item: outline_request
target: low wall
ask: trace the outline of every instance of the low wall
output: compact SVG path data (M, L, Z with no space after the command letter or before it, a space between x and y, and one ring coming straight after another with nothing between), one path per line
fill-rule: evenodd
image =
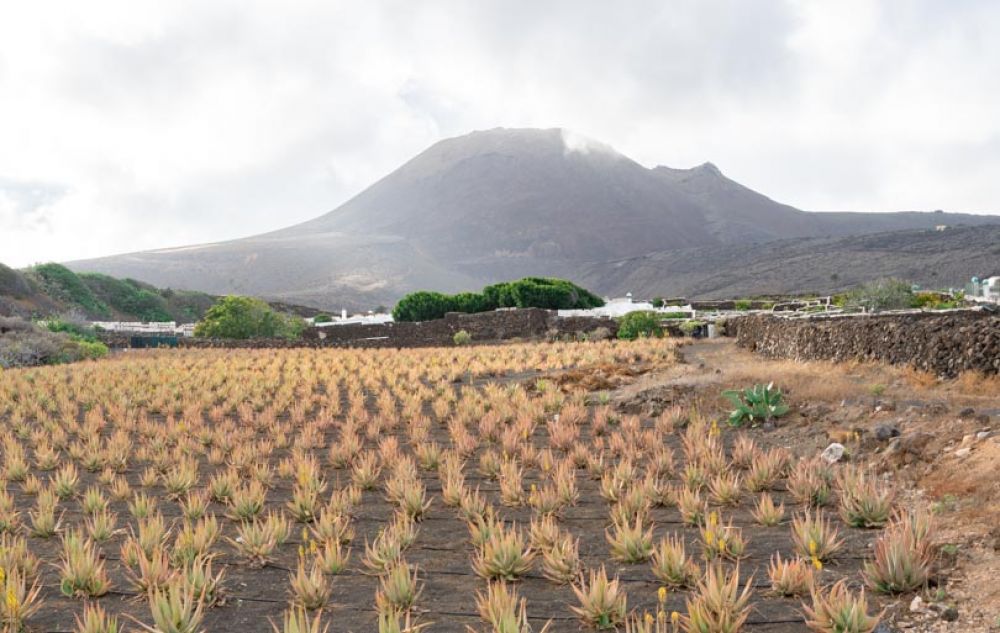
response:
M444 318L425 322L394 322L374 324L350 324L308 328L300 339L259 339L243 340L184 338L178 339L178 346L186 348L231 348L352 347L387 348L451 346L455 333L463 330L469 333L473 342L495 342L514 339L577 337L583 334L591 335L603 327L611 337L617 333L617 323L611 318L583 317L559 318L554 311L539 309L519 309L514 310L500 310L475 314L449 313ZM128 347L130 336L115 336L102 336L111 347Z
M1000 373L1000 315L976 310L944 313L917 313L805 318L785 318L767 315L756 315L727 319L726 335L735 336L738 345L771 358L786 358L804 360L865 360L907 365L945 377L956 377L960 372L972 370L990 374Z
M689 303L694 310L703 311L729 311L737 309L737 303L743 304L744 309L755 310L761 310L770 309L774 305L774 301L762 300L693 300Z

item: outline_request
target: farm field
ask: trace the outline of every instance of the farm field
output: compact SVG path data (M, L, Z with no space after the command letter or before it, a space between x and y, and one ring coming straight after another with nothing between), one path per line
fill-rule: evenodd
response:
M1000 405L975 386L941 385L899 369L758 361L721 342L684 347L668 338L630 342L550 343L406 350L301 350L132 352L97 362L0 373L0 448L3 458L0 522L5 624L11 631L106 631L101 618L118 616L119 630L206 631L400 631L505 631L571 631L603 627L648 633L698 629L699 618L729 617L736 630L784 632L806 630L803 603L813 609L810 581L831 601L844 586L853 600L868 579L868 614L908 620L918 630L990 630L994 595L963 595L963 582L990 573L997 557L984 546L997 500L995 490L952 479L952 457L893 461L870 428L904 405L913 424L935 425L970 404L981 410ZM722 389L773 381L789 386L790 414L760 428L730 428ZM878 552L895 547L914 553L927 567L884 574L871 566ZM915 595L956 607L963 627L905 611ZM988 413L925 442L936 447L992 422ZM995 462L995 437L970 452L970 474ZM839 432L849 456L834 465L818 458L823 448ZM294 617L321 618L316 629L283 619L291 603ZM880 594L873 586L890 580L913 584Z

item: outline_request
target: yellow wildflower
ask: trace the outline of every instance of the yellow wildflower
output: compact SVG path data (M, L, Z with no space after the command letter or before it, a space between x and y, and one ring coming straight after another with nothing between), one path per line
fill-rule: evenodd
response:
M660 603L665 602L667 597L667 588L662 586L658 590L658 599Z

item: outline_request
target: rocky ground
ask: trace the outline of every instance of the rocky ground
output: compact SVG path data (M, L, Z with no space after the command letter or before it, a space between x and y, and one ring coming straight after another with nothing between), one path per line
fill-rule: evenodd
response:
M673 405L693 404L709 411L726 406L718 394L724 389L774 381L786 394L793 411L777 423L750 431L760 444L784 445L803 457L819 454L835 443L844 447L842 459L870 465L896 483L903 504L929 504L938 519L937 540L941 550L933 585L918 593L878 599L887 612L880 631L950 631L977 632L1000 631L1000 505L1000 379L968 375L947 382L904 368L873 364L776 361L764 360L724 340L691 343L681 350L685 362L662 373L648 374L613 392L618 409L651 415Z

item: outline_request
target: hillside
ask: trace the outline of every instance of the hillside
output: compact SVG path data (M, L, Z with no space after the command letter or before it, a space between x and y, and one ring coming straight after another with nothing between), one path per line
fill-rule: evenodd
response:
M160 289L149 284L131 279L120 279L97 273L76 273L58 264L44 264L24 270L14 270L0 263L0 316L40 317L56 314L75 313L92 320L170 321L187 322L198 320L217 297L200 292Z
M153 321L174 321L182 323L198 321L216 300L217 296L195 291L163 289L132 279L121 279L98 273L76 273L59 264L44 264L24 270L15 270L0 263L0 316L17 316L28 318L74 314L93 320ZM316 311L302 306L272 303L280 311L312 316Z
M999 217L940 213L810 213L776 202L731 180L711 163L691 169L647 168L602 144L577 139L560 130L496 129L440 141L332 212L307 222L270 233L238 240L129 254L68 263L72 269L135 278L161 286L190 286L208 293L244 293L331 309L390 305L407 292L421 288L450 292L473 290L499 280L538 274L574 278L584 266L592 271L594 262L625 261L643 255L700 249L706 265L721 260L711 253L739 251L751 244L791 238L825 238L890 231L1000 222ZM613 281L619 276L611 270L606 277L594 274L591 288L600 293L617 294L636 289ZM656 273L673 276L677 270L659 267ZM884 271L872 269L870 275L879 277Z
M1000 225L975 227L959 227L940 232L932 230L895 231L858 236L790 239L761 243L745 249L694 248L659 252L626 259L592 263L582 269L576 280L588 287L628 288L639 296L681 296L693 298L725 298L810 292L831 293L847 289L876 277L897 277L928 287L963 287L973 275L984 276L1000 274Z

